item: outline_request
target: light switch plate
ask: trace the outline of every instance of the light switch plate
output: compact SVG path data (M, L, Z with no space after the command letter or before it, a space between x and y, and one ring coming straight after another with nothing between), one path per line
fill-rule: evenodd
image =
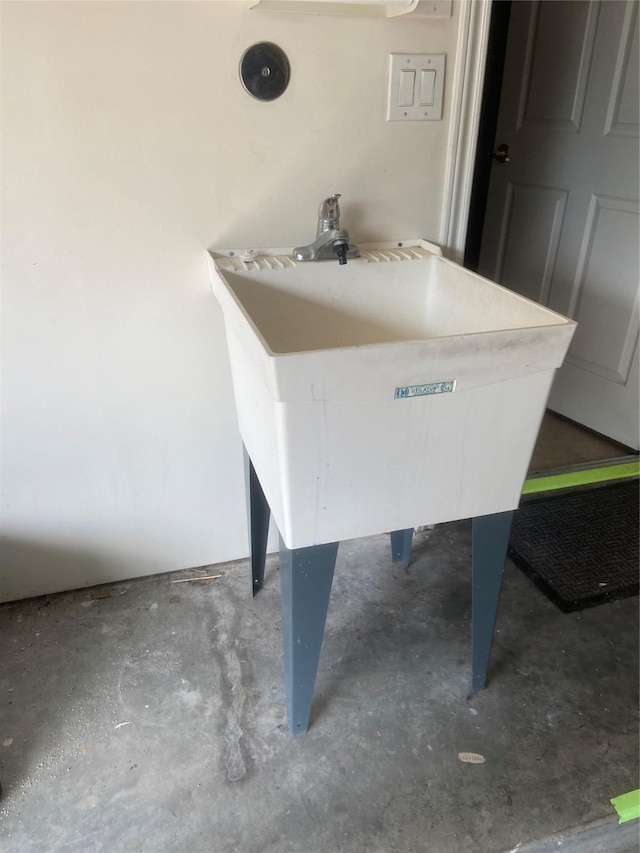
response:
M411 121L442 120L442 115L446 54L390 54L387 121ZM407 81L413 81L413 98L407 95Z

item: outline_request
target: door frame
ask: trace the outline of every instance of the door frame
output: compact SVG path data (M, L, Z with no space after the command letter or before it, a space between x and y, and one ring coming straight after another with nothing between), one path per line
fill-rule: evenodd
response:
M498 119L502 95L502 87L505 65L508 34L513 0L493 0L492 6L484 80L484 84L476 150L464 254L464 266L475 271L478 269L493 162L492 153L495 145L503 141L496 138Z
M443 201L439 242L445 254L454 261L462 264L464 258L475 168L476 154L485 81L485 73L493 0L460 0L459 11L460 18L453 73L451 112Z

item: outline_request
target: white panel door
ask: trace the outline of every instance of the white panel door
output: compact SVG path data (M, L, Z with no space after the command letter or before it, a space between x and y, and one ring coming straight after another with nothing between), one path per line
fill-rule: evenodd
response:
M553 385L549 408L636 449L639 445L638 306L639 273L638 0L521 0L512 4L504 80L495 144L508 144L511 161L493 165L479 270L486 276L577 320L579 325L569 354Z

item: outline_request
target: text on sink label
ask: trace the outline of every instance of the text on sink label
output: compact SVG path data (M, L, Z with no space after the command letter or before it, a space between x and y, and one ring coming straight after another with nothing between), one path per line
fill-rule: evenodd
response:
M397 387L395 389L394 399L401 399L413 397L446 393L451 393L455 391L456 384L456 380L448 380L434 383Z

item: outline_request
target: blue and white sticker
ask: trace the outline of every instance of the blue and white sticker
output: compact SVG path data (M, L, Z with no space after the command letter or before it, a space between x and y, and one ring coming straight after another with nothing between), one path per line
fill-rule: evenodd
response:
M454 393L457 380L453 379L434 383L397 387L395 389L394 399L401 399L414 397L447 393Z

